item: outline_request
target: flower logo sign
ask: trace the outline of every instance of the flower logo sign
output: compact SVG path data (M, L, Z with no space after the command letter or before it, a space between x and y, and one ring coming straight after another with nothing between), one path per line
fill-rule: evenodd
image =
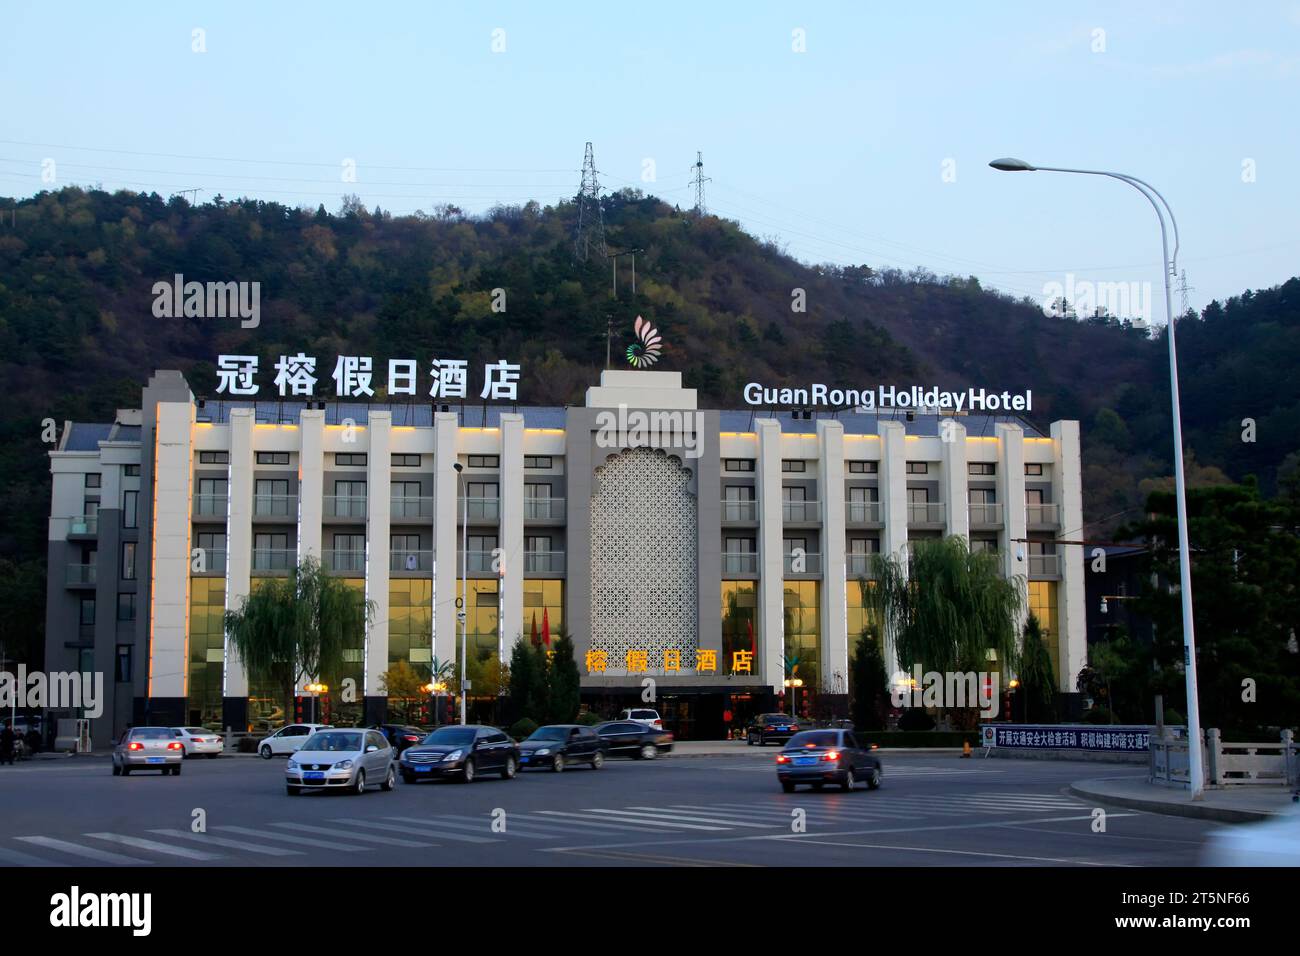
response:
M634 330L638 341L627 348L626 353L627 359L632 366L638 368L647 368L655 364L660 357L662 349L662 338L657 331L649 322L638 316L635 321Z

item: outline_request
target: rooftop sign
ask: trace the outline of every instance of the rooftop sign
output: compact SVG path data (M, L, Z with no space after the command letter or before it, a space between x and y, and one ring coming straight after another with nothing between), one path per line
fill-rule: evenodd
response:
M915 385L908 387L882 385L866 388L838 388L815 382L806 387L769 387L757 382L745 385L744 398L749 406L810 408L819 406L830 408L861 408L871 411L887 408L987 413L1032 411L1032 389L1021 392L995 391L974 387L958 391Z

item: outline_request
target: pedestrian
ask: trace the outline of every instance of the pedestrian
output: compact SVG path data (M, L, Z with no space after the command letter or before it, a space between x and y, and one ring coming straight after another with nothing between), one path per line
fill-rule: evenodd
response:
M0 733L0 763L6 763L13 765L15 758L15 736L10 726L6 725Z

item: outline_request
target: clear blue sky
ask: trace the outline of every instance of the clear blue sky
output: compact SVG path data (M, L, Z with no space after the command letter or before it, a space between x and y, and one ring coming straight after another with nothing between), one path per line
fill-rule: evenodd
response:
M1010 154L1033 162L1116 169L1148 179L1164 192L1179 216L1192 305L1280 282L1300 271L1300 132L1300 2L899 4L871 3L245 3L17 4L0 6L1 195L29 195L41 189L41 160L54 159L57 181L174 191L183 188L337 208L344 191L399 214L450 200L470 211L533 197L546 204L576 191L584 141L593 140L603 187L635 186L689 206L689 167L703 150L709 209L779 241L802 260L910 267L970 275L1012 293L1040 296L1046 281L1152 281L1161 315L1158 228L1143 198L1120 184L1091 178L993 172L986 161ZM357 161L356 183L340 179L345 158ZM205 54L192 52L194 28L204 29ZM806 53L792 50L795 29L806 31ZM657 182L641 181L646 159L655 161ZM495 29L504 30L505 52L492 50ZM1242 182L1245 161L1254 161L1255 182Z

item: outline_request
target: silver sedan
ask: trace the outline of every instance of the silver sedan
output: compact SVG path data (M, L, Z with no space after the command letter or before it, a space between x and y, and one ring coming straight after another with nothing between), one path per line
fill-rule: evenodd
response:
M367 787L376 784L386 791L394 790L396 779L393 751L387 739L379 731L362 729L329 729L318 731L306 740L300 749L288 758L285 771L286 792L292 796L301 794L306 789L336 789L358 794L364 793Z
M112 772L114 776L125 776L138 769L158 769L165 775L180 775L184 756L183 748L170 727L137 727L126 731L114 747L112 754Z

